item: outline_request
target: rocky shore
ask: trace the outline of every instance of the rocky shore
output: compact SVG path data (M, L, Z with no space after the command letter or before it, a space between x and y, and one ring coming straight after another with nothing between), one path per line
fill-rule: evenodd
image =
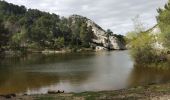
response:
M63 91L57 92L49 92L48 94L36 95L28 95L26 94L22 95L12 94L4 95L0 95L0 100L166 100L170 99L170 83L166 83L168 84L150 85L144 86L140 86L132 88L119 90L111 91L92 92L74 93L63 93Z

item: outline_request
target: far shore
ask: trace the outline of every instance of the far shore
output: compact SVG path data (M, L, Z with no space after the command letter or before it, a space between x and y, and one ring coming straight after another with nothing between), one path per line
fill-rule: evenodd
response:
M24 51L16 50L5 50L3 54L2 52L1 55L8 56L19 56L25 54L64 54L68 53L83 52L94 52L109 51L123 51L121 50L105 50L107 49L103 50L97 50L90 48L82 48L78 49L68 49L54 50L47 49L41 50L27 50L23 52ZM126 48L125 50L127 50Z
M39 54L37 53L44 54L56 54L69 53L76 52L91 51L96 51L90 48L84 48L82 49L75 49L77 50L72 49L68 49L54 50L47 49L41 50L35 50L37 49L33 50L29 49L24 51L18 50L6 50L0 54L6 55L9 56L7 55L11 56L9 55L14 56L25 54L32 54L36 53Z

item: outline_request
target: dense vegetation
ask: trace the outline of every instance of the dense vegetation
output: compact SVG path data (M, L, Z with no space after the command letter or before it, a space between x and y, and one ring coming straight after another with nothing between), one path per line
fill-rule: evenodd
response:
M0 37L0 51L2 51L2 47L5 46L8 40L8 34L6 33L8 33L7 29L5 29L1 19L0 20L0 34L1 32Z
M141 63L146 63L144 64L152 63L157 61L157 57L156 59L157 56L156 51L152 46L152 44L155 42L152 40L152 36L151 36L146 32L138 34L138 37L134 39L131 43L131 53L136 63L140 64ZM138 38L139 37L141 38Z
M89 44L90 41L93 36L93 32L91 27L87 27L86 20L86 18L78 18L74 19L70 17L70 18L61 17L58 15L40 11L35 9L27 9L23 6L19 6L8 3L4 1L0 1L0 52L4 49L20 50L33 49L39 50L46 49L60 49L64 48L87 47L87 49L90 45Z
M152 31L152 29L146 30L145 29L141 21L136 17L134 20L133 18L135 28L133 32L129 32L127 35L127 43L128 43L131 50L131 52L132 56L137 64L149 64L167 62L169 58L168 55L168 51L170 48L170 0L169 3L167 3L163 9L158 9L159 16L158 14L157 19L159 29L160 27L160 32L155 33L151 33ZM159 45L161 47L156 47Z
M169 1L166 5L165 5L163 9L160 8L157 10L159 14L159 16L157 16L157 18L158 24L161 30L162 34L161 36L162 38L163 45L169 49L170 49L170 0Z

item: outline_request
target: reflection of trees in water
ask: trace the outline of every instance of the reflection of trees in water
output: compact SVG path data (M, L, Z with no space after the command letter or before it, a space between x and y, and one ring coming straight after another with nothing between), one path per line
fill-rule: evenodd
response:
M170 80L170 76L169 78L170 74L170 70L164 70L151 68L145 67L134 67L130 75L128 80L130 88L131 87L139 85L146 85L151 84L162 83L169 82Z
M4 53L0 53L0 64L1 64L5 57Z
M87 80L90 76L92 72L76 72L71 74L67 73L36 73L18 72L13 72L7 71L5 72L0 74L0 94L3 93L17 92L21 92L25 91L29 88L30 89L36 89L41 88L45 86L55 85L59 83L61 81L65 81L69 83L70 84L78 83L80 84Z
M23 56L15 57L9 57L4 59L6 60L3 60L3 63L8 64L6 63L12 64L10 63L16 64L20 64L18 65L23 64L25 65L30 64L45 64L50 63L63 62L72 60L87 59L94 56L96 54L94 53L67 53L69 54L65 53L67 54L47 54L49 55L41 54L28 54Z
M29 56L18 58L19 57L11 58L6 58L0 66L0 94L4 93L17 92L21 92L25 91L29 88L30 89L36 89L41 88L45 86L49 86L51 85L58 84L62 79L70 84L74 84L75 82L80 84L87 80L93 72L92 73L93 70L82 71L78 71L64 72L27 72L27 70L22 67L29 66L32 68L37 67L34 65L40 64L44 64L45 67L48 67L48 63L52 63L68 61L72 59L76 60L77 59L87 59L92 56L90 55L79 55L81 56L75 55L70 57L70 55L56 56L48 56L42 55L38 56L31 56L27 55ZM39 68L42 68L43 70L43 65ZM69 67L71 68L67 70L71 70L72 67Z

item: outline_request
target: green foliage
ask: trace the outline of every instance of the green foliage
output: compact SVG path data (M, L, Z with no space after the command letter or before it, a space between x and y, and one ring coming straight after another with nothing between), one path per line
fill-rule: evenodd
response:
M24 6L20 6L14 5L10 3L8 3L4 1L0 1L0 13L6 15L20 15L25 13L26 12L26 8Z
M58 37L60 38L54 39L54 49L59 49L64 47L65 46L65 42L63 37Z
M165 56L158 51L155 47L155 43L159 41L158 40L157 35L154 35L149 32L151 31L145 31L143 24L141 24L141 22L138 18L138 17L132 21L134 21L134 29L135 27L134 31L127 33L126 38L126 40L128 44L128 46L130 49L131 54L137 65L138 64L144 64L149 65L147 64L157 63L163 61Z
M11 43L12 41L12 46L19 47L22 41L23 35L23 33L17 33L12 36L12 40Z
M118 40L125 45L126 45L126 40L125 36L118 34L120 35L117 34L112 35L116 37L117 37Z
M137 37L137 33L133 31L132 32L128 32L126 35L126 39L127 38L131 40L133 40Z
M147 33L140 33L140 35L132 41L131 40L130 46L131 44L131 52L132 56L134 59L136 63L142 63L147 64L157 62L157 59L158 55L156 51L153 46L153 45L155 41L153 37L155 36L153 36L146 32Z
M161 37L162 35L162 41L165 47L169 48L170 50L170 44L169 46L170 42L170 1L165 5L164 9L160 9L159 7L158 11L159 15L157 16L157 20L160 28L162 32Z
M111 36L115 36L119 41L125 45L126 44L126 40L125 36L119 34L115 34L109 29L108 28L106 32L107 34L107 38L109 38ZM110 42L109 40L108 42Z
M77 17L71 18L66 18L58 16L58 15L40 11L36 9L27 9L23 6L19 6L8 3L4 1L0 1L0 17L2 21L1 20L0 27L0 38L2 38L5 36L2 34L8 34L8 38L10 39L9 46L12 48L20 48L24 47L31 48L36 48L36 45L38 48L51 49L60 49L71 45L73 47L89 47L89 43L91 40L93 32L91 27L88 27L86 23L86 18L75 15ZM6 39L4 38L0 41L4 42L0 44L7 44L8 42L6 41L2 41Z
M137 64L144 64L159 63L167 60L166 54L161 50L156 49L155 46L157 42L162 43L163 43L164 47L170 49L170 14L170 0L169 1L169 3L165 5L164 9L160 9L160 8L157 10L159 14L157 17L158 24L161 30L161 33L156 35L157 34L153 35L148 31L149 32L145 32L145 30L141 30L144 28L140 26L144 25L143 24L142 25L138 19L137 17L134 21L135 31L133 32L128 33L127 36L128 42L130 46L132 56Z
M113 35L113 33L110 29L106 29L108 30L106 31L108 35Z
M143 24L141 20L140 21L140 16L138 15L136 16L132 19L134 26L134 30L130 32L129 31L126 35L126 43L129 44L134 41L138 38L139 38L140 34L144 32L145 32L144 22Z
M0 53L2 50L3 46L7 45L9 38L8 34L8 30L4 27L3 22L0 18Z
M129 44L137 38L137 33L133 31L131 32L129 32L126 34L126 38L125 39L127 44Z
M85 47L90 47L89 43L91 42L92 34L93 34L92 27L87 27L87 24L86 23L82 25L80 29L80 38L82 42L82 46Z

